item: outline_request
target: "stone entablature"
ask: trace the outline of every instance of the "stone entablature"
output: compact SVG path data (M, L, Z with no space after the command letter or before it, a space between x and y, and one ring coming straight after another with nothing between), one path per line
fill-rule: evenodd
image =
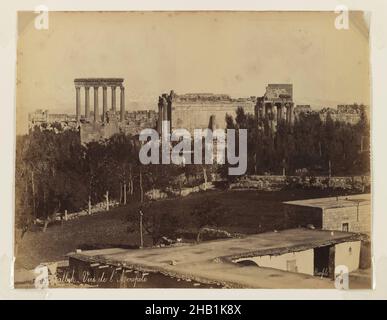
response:
M354 104L352 105L338 105L337 108L324 108L319 111L319 116L322 121L326 121L328 116L329 115L333 121L337 121L346 123L354 125L359 122L363 114L367 114L366 113L367 106Z
M92 87L96 86L101 87L105 86L108 87L114 86L118 87L122 86L124 79L122 78L75 78L74 81L75 86L80 86L82 87L87 86Z
M248 98L231 98L231 96L224 94L201 93L188 93L180 95L173 94L173 101L176 103L213 103L219 102L218 103L222 104L226 103L233 104L237 102L245 103L250 102L255 102L257 98L253 96Z
M293 85L291 84L268 84L264 97L265 102L266 101L277 102L284 102L284 100L291 101L292 103L293 99Z

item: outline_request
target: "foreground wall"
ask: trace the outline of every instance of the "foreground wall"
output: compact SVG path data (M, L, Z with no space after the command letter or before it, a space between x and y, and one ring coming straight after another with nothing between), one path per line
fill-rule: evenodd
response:
M268 255L249 258L243 258L233 261L235 262L248 261L252 261L260 267L272 268L281 270L285 271L296 272L305 274L314 275L314 253L313 249L309 249L309 250L287 253L280 255Z
M230 185L230 189L252 189L266 191L270 191L279 190L285 187L291 186L302 187L327 188L351 190L355 190L361 192L370 187L370 176L356 176L338 177L318 176L292 176L270 175L247 175L240 178L235 182Z
M349 272L355 271L355 270L359 269L360 255L361 241L355 241L351 242L346 242L335 245L335 267L342 265L346 266Z

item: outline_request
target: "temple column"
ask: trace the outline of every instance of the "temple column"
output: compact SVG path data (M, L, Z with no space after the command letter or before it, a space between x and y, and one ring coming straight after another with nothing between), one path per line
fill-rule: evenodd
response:
M112 99L111 108L114 113L116 112L116 86L111 86Z
M280 105L278 105L277 108L277 123L280 123L282 119L282 106L283 108L282 104Z
M162 128L163 111L162 113L162 104L161 97L159 97L158 108L158 117L157 128L160 135Z
M276 104L272 105L272 110L271 108L272 112L272 117L273 121L276 121L277 119L277 107L274 105Z
M76 121L79 122L80 120L81 113L80 104L80 87L78 86L76 86Z
M271 102L269 106L269 111L268 115L269 125L271 133L273 132L273 124L274 116L273 105Z
M257 102L254 107L255 117L257 123L258 123L260 119L259 114L259 106Z
M105 122L106 122L107 105L107 87L105 86L103 86L103 108L102 121Z
M90 112L89 97L89 91L90 87L86 86L85 87L85 116L86 120L89 120L90 116Z
M168 121L168 110L166 102L165 104L164 102L162 106L163 116L163 121Z
M123 86L121 86L120 89L121 89L120 94L120 121L123 122L125 117L125 91Z
M99 88L98 86L94 86L94 122L97 122L98 120L99 113L98 106L98 88Z
M293 103L290 103L289 110L289 124L292 125L293 125Z
M290 125L292 120L291 117L291 105L287 103L286 106L286 122L289 126Z
M262 103L259 107L259 114L260 120L264 120L264 103L262 106Z
M167 118L170 123L170 126L172 126L172 104L173 100L174 92L172 89L169 96L167 96Z

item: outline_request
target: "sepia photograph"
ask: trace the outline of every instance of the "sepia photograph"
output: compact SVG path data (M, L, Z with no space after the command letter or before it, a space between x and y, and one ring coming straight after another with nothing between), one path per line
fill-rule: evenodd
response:
M14 187L14 247L13 284L15 289L70 288L74 289L111 288L141 289L150 288L228 289L373 289L373 237L371 139L372 99L370 52L370 14L357 10L315 11L47 11L43 6L35 11L18 11L17 17L16 92L16 127Z

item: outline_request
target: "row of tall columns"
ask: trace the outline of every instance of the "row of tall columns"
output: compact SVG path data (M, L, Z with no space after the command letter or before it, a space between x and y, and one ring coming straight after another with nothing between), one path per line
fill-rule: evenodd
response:
M278 104L270 103L264 103L259 106L258 105L257 116L258 120L262 119L260 118L266 119L272 121L276 118L276 122L278 123L283 120L285 120L287 124L292 124L293 122L293 103ZM286 109L285 118L284 115L284 107Z
M93 86L94 92L94 122L98 122L100 120L99 113L99 101L98 92L99 86ZM120 85L120 121L124 121L125 113L125 94L124 87ZM84 86L85 90L85 119L88 120L90 119L90 101L89 92L90 86ZM76 86L76 118L79 123L81 116L81 105L80 92L81 86ZM102 121L106 123L107 103L107 86L103 86L103 106ZM111 109L115 114L116 110L116 86L111 86L112 99L111 104Z
M277 123L281 121L283 117L283 110L282 106L277 106Z
M293 103L291 103L286 109L287 114L286 119L287 117L287 121L289 124L293 124L293 112L294 114L293 107Z

